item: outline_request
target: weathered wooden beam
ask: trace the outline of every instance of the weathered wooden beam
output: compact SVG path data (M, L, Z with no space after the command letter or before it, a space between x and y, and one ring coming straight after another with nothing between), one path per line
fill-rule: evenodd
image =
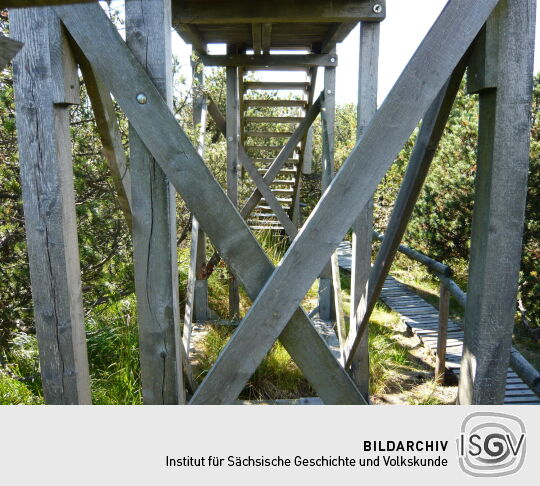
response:
M327 67L324 71L324 96L321 111L323 134L323 145L321 165L322 165L321 190L322 195L329 186L332 180L334 173L335 123L336 95L335 96L336 82L336 67ZM333 287L332 268L330 260L321 273L319 280L318 298L319 314L320 318L326 321L333 321L336 316L335 301L334 296L336 289ZM335 55L335 50L332 50L329 55Z
M446 365L446 354L448 329L450 294L444 283L440 281L439 306L439 321L437 337L437 345L435 371L435 379L437 383L441 385L444 384Z
M328 53L335 50L337 42L347 37L357 24L356 22L348 22L344 23L331 24L324 38L321 43L319 50L322 53Z
M344 164L299 234L261 292L190 402L195 404L214 403L217 399L223 404L235 399L283 329L297 307L359 213L363 209L387 170L427 109L442 88L497 3L493 0L472 3L466 0L451 0L441 14L416 52L366 130L365 135Z
M290 156L304 136L320 112L321 108L321 100L319 97L314 103L300 123L287 143L281 150L272 164L271 164L263 178L266 184L270 185L274 180ZM251 195L240 212L243 217L247 218L255 208L262 197L261 193L256 189Z
M113 25L99 6L80 6L55 8L72 35L87 55L95 70L103 79L155 158L160 164L225 260L240 279L250 298L254 301L272 273L274 268L248 227L205 165L143 68L137 61ZM280 336L282 343L324 402L330 404L365 403L348 375L338 363L304 312L300 308ZM137 94L145 93L148 102L140 105L137 101ZM215 402L223 401L217 396Z
M69 117L69 102L73 101L70 92L61 97L60 89L64 86L65 70L76 71L76 66L67 62L72 57L65 50L67 44L50 45L49 40L62 34L60 22L52 10L31 8L10 10L10 30L13 38L25 44L13 63L20 170L31 282L44 397L47 404L91 404L90 383L85 331L76 222ZM52 60L51 49L59 49L54 56L57 61Z
M263 23L262 26L262 30L261 34L262 38L262 54L268 55L270 52L271 44L272 24L270 23Z
M226 68L226 123L227 163L227 176L226 180L227 188L227 195L236 208L238 204L238 170L240 166L239 157L240 128L239 83L239 78L238 67L229 64ZM238 319L240 315L240 303L238 283L233 273L229 271L229 280L228 284L229 292L229 318L232 320ZM233 45L228 45L227 50L228 54L237 52L237 47Z
M22 47L22 43L9 38L1 34L0 35L0 69L3 69L15 56L19 52Z
M336 55L322 54L265 54L261 55L241 54L228 54L226 55L202 55L201 59L206 66L220 66L225 67L229 66L259 68L259 67L266 68L282 67L287 68L292 67L297 68L301 68L317 66L337 66L338 59Z
M366 21L382 21L385 17L385 0L376 1L382 8L374 8L374 3L369 0L334 0L330 2L314 2L310 0L260 0L255 4L250 0L243 0L232 2L224 2L220 0L213 0L202 2L195 0L173 0L173 16L177 21L194 24L215 24L252 23L256 22L265 23L286 23L304 22L308 23Z
M369 320L372 313L401 242L409 221L442 136L456 96L460 86L467 60L466 55L454 71L449 81L441 91L424 116L421 128L402 184L380 249L370 273L368 283L368 290L365 303L361 302L362 308L355 315L355 320L351 324L351 328L357 329L353 340L351 336L346 366L351 366L364 335L367 331ZM439 273L446 274L448 267L435 261L439 265L435 267Z
M194 241L192 237L191 247L192 257L194 266L193 271L195 280L193 294L193 300L192 304L193 308L192 316L195 321L204 322L208 319L209 312L208 303L208 280L205 274L206 266L206 236L194 217L192 221L197 228L197 235ZM198 58L192 56L192 67L194 84L193 101L193 121L194 129L199 131L198 144L197 151L204 161L206 125L207 104L206 97L204 93L204 69ZM189 353L189 344L185 348L187 353ZM189 302L185 302L187 307Z
M173 26L177 32L187 44L191 44L193 49L200 54L207 54L207 43L197 26L189 24L178 23L174 23Z
M109 92L102 83L95 75L90 64L75 43L72 43L84 80L86 88L92 107L105 158L109 167L118 198L119 204L131 232L132 229L131 192L131 175L127 163L126 156L122 142L114 105Z
M261 23L253 23L252 26L252 38L253 50L255 55L261 55L262 53L262 27Z
M2 7L7 8L15 8L38 7L48 6L73 4L80 3L95 3L99 0L2 0Z
M503 0L492 17L498 22L496 68L496 89L487 89L480 92L480 115L478 155L467 299L464 322L465 334L458 397L459 404L503 404L507 369L510 357L521 254L529 159L531 110L536 2L532 0L516 1Z
M175 192L163 171L149 152L136 129L130 125L130 158L132 197L134 261L139 333L141 373L144 404L173 404L186 403L182 369L183 346L179 336L180 313L179 309L176 236L176 201ZM170 108L172 105L172 84L170 0L148 0L144 2L126 2L126 41L134 55L145 68ZM142 94L134 100L143 106L147 101Z
M368 293L368 283L371 266L372 234L373 228L373 198L370 198L366 206L355 221L352 228L351 296L350 329L345 353L348 358L351 346L357 335L356 320L363 317L366 311L366 304ZM361 140L362 136L377 110L378 68L380 29L380 24L363 22L360 26L358 99L357 110L357 141ZM367 331L359 344L359 348L351 364L351 373L355 382L366 399L369 400L369 380L370 376L369 361L368 335Z
M296 236L297 230L295 226L291 221L281 205L253 162L241 145L238 148L238 155L241 163L253 180L257 188L271 208L282 225L287 234L292 241ZM211 100L208 107L208 111L215 122L220 132L225 136L227 132L226 121L216 104Z

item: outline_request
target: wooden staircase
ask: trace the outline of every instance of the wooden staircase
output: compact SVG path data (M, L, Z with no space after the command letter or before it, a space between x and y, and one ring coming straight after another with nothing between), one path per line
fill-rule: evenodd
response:
M240 113L241 141L252 160L263 177L270 166L300 123L313 103L317 68L282 67L283 79L294 77L295 81L254 81L246 79L247 70L242 70L240 78ZM292 221L298 225L300 220L300 211L299 196L301 184L301 177L307 138L305 136L299 143L291 156L287 161L270 187L277 199ZM263 197L249 218L248 223L252 230L284 231L283 226ZM256 96L269 91L275 92L276 99L260 99ZM304 71L305 81L297 81L299 71ZM263 68L254 68L249 71L265 70Z

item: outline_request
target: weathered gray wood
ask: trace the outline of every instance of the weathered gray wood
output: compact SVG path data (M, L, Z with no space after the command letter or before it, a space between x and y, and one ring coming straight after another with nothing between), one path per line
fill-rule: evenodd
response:
M246 90L299 90L306 91L309 87L309 83L303 82L271 82L252 81L246 82L244 84Z
M194 260L194 275L195 280L192 307L194 321L205 322L208 318L208 281L205 274L206 266L206 236L194 218L198 231L195 244L192 238L191 251L196 253L192 256ZM194 85L193 100L193 121L194 129L198 131L199 135L198 140L198 152L204 161L205 145L207 102L204 93L204 69L197 56L192 53L192 65ZM189 350L189 346L185 346L186 352Z
M208 24L248 23L259 22L264 23L285 22L304 22L308 23L327 22L347 22L363 20L382 21L385 17L385 0L376 2L384 8L378 13L373 10L373 1L365 0L334 0L330 2L314 2L310 0L258 0L255 9L252 0L242 0L231 2L225 2L218 0L201 2L196 0L173 0L174 20L185 23Z
M238 204L238 169L240 165L238 154L239 150L240 128L239 88L238 77L238 68L229 64L226 69L226 87L227 91L226 102L226 127L227 133L226 137L227 147L227 195L236 208ZM234 275L230 271L228 284L229 290L229 319L238 319L240 315L238 282L236 280ZM229 54L236 51L236 46L230 45L227 48Z
M461 378L458 393L458 401L462 404L503 404L506 373L510 357L520 262L529 158L529 137L533 71L534 29L536 1L528 0L519 2L503 0L495 14L499 22L497 68L497 88L480 92L480 125L474 213L473 217L467 303L465 315L465 336Z
M259 172L257 168L242 146L238 146L238 159L253 180L257 188L273 211L289 237L291 241L296 237L297 231L296 227L291 221L276 197ZM209 112L221 133L225 136L227 132L226 127L226 121L214 102L210 100L209 107ZM248 214L245 219L250 216Z
M373 222L373 198L370 198L366 206L355 221L352 230L351 294L350 330L345 349L346 358L350 353L350 349L357 335L356 319L361 319L365 316L368 290L368 281L371 268L371 257ZM361 140L366 129L377 110L378 66L379 52L380 24L363 22L360 26L358 99L357 110L357 140ZM358 349L351 361L351 373L355 382L366 399L369 400L369 364L368 333L366 332L359 343Z
M49 34L60 27L59 21L50 9L10 10L10 28L12 36L25 44L13 63L20 167L35 322L39 347L40 365L45 401L49 404L91 404L89 373L85 333L75 209L69 118L68 92L65 99L60 98L59 86L63 86L64 73L58 70L52 71L49 41Z
M181 355L183 351L179 326L180 321L178 287L176 236L176 206L175 193L162 169L158 165L134 128L130 126L130 152L133 224L134 265L138 315L141 373L144 404L176 404L185 402ZM143 2L126 1L126 40L134 55L147 70L159 91L167 101L168 106L172 108L172 88L170 0L151 0Z
M439 307L439 324L438 328L435 373L435 380L440 384L444 383L446 357L446 353L448 332L449 308L449 301L450 295L448 290L442 282L440 284ZM459 345L463 344L460 340Z
M331 256L332 285L334 293L333 297L334 301L333 303L335 318L337 335L339 340L340 356L340 363L345 364L345 347L347 335L345 324L345 318L343 297L340 278L340 270L337 252L336 252Z
M93 3L98 0L2 0L2 7L7 8L16 8L37 7L48 6L61 5L65 5L79 3Z
M190 261L188 269L188 279L186 285L186 301L182 337L183 345L187 355L189 355L192 327L194 319L196 284L197 249L199 245L198 239L202 231L196 218L192 218L191 244Z
M335 94L336 80L336 68L332 67L326 67L324 73L324 93L321 113L323 136L323 145L321 165L322 165L321 188L322 195L329 186L334 174L335 125L335 116L336 98ZM319 315L323 320L330 321L336 318L336 309L334 305L335 300L334 295L337 290L333 286L333 274L331 261L324 268L319 278L319 290L318 297ZM330 55L335 55L335 51L331 51Z
M318 115L321 109L321 99L318 98L302 120L285 146L283 147L274 161L268 169L263 178L268 185L272 183L303 137ZM256 189L251 195L241 211L241 215L247 218L260 201L262 196L260 192Z
M365 206L378 184L421 118L442 88L493 9L498 0L471 3L465 0L451 0L420 46L367 129L365 135L344 164L279 265L266 283L265 287L228 343L190 402L198 404L213 402L218 397L225 402L233 400L239 393L291 316L359 213Z
M270 53L271 44L272 24L270 23L264 23L262 26L262 33L261 31L262 39L262 53L266 55Z
M253 23L252 26L252 40L253 50L255 55L261 55L262 51L262 24L260 23Z
M330 66L336 67L338 63L337 56L326 54L268 54L264 55L238 54L228 54L226 55L201 55L201 59L206 66L213 67L221 66L224 67L232 66L236 67L240 66L253 68L266 67L264 68L275 67L295 67Z
M89 62L78 48L74 45L78 63L82 72L87 92L90 99L105 158L108 164L117 194L120 207L123 213L130 231L132 230L131 193L131 175L127 165L126 156L123 145L114 106L110 94L101 81L95 75Z
M400 244L407 227L408 223L437 149L445 127L463 76L467 60L465 56L454 71L448 82L439 94L425 115L413 152L388 225L387 233L384 237L374 232L375 237L381 240L382 244L369 275L366 303L362 303L361 313L355 315L355 323L351 327L357 329L355 337L351 342L350 350L347 361L347 365L352 364L355 355L368 326L369 320L379 296L396 254L398 250L415 260L424 264L441 275L450 275L451 271L448 267L412 249Z
M55 9L73 36L89 58L96 72L101 75L117 101L169 177L224 259L240 279L250 298L254 301L274 269L271 263L245 223L201 159L141 65L136 60L100 7L79 5L67 8L59 7ZM324 402L330 404L365 403L349 376L334 358L303 311L299 309L280 336L280 340ZM142 92L146 94L148 102L144 105L137 104L136 95ZM223 398L215 396L214 402L223 404Z
M0 69L3 69L15 56L20 50L22 46L22 43L9 38L1 34L0 35Z
M195 51L199 54L207 54L207 43L197 26L193 25L174 22L173 26L177 32L184 40L187 44L191 44L194 51Z

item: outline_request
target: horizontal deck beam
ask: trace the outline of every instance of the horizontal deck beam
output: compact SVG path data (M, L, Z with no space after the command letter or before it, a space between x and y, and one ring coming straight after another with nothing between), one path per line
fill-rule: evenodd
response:
M337 66L337 56L328 54L269 54L261 55L239 54L232 54L230 55L202 55L201 59L205 66L225 66L233 67L237 66L262 68L287 67L301 68L317 66Z

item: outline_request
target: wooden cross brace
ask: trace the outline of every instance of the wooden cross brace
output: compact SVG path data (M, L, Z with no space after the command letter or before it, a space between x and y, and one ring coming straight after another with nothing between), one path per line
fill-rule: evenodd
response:
M498 0L488 0L472 3L467 0L451 0L411 60L363 136L333 181L280 264L275 270L242 219L210 173L177 123L157 91L101 9L96 6L55 7L57 12L96 70L103 78L145 143L193 212L255 302L190 402L195 404L214 403L232 403L278 336L326 403L365 403L346 373L335 360L305 314L298 305L357 216L371 197L378 183L482 27ZM142 105L137 104L137 94L143 92L148 102Z
M56 12L92 65L95 72L103 81L114 96L147 147L182 197L233 272L241 282L252 300L256 300L257 296L275 269L263 250L234 206L224 193L179 125L144 69L137 61L99 5L91 4L65 7L54 7ZM336 360L302 309L298 308L286 326L276 336L274 329L260 329L258 333L266 344L269 339L273 343L278 337L323 401L330 404L366 404L364 399L349 376ZM211 403L230 403L228 395L212 397ZM247 367L251 369L254 362L248 354L246 358L249 363ZM238 371L243 378L249 379L238 366ZM138 103L141 98L144 94L145 103Z

